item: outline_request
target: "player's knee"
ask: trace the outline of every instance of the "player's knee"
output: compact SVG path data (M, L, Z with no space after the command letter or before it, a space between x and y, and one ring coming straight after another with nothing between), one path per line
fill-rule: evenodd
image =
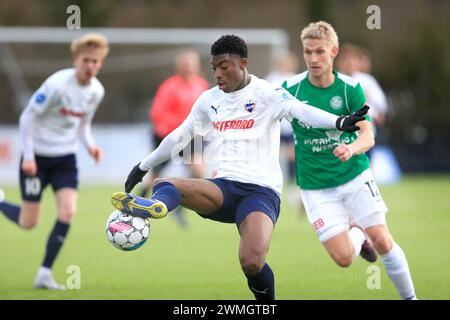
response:
M33 229L39 222L39 217L40 215L38 210L34 210L27 208L22 208L20 213L19 216L18 224L21 229L28 230Z
M263 255L253 254L252 255L242 256L240 259L241 266L243 271L246 275L254 275L258 273L263 267L265 262Z
M352 264L353 258L353 254L349 252L347 253L348 252L344 253L335 253L331 254L332 259L334 260L337 265L344 268L348 267Z
M64 209L59 212L58 213L58 220L61 222L68 224L72 223L76 213L76 210L71 208L72 209Z
M372 243L374 247L378 254L382 255L387 253L391 251L392 248L394 243L392 238L389 233L379 233L373 236L372 237Z
M30 230L34 228L38 223L38 221L36 220L19 220L19 224L20 228L26 230Z
M163 182L168 182L173 183L173 179L172 178L162 177L161 178L157 178L152 181L152 188L153 188L157 185Z

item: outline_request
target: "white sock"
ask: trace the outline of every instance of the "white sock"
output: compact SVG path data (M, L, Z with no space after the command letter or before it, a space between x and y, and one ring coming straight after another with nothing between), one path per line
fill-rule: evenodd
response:
M359 256L361 249L362 244L363 244L366 239L364 232L360 229L355 227L352 227L349 232L349 235L353 245L355 252L353 258L354 259Z
M44 266L41 266L38 271L38 275L41 277L46 277L51 276L52 272L52 270L51 269Z
M415 292L407 260L405 255L402 249L395 243L392 249L389 253L381 256L385 266L388 275L396 287L400 295L403 299L416 300Z

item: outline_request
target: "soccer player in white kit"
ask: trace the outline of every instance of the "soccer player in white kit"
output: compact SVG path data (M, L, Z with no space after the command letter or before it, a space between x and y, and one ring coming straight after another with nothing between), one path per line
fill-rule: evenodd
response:
M96 77L109 50L107 39L99 34L86 34L72 41L71 47L74 68L63 69L50 76L33 95L21 115L19 125L22 156L20 166L20 185L23 204L19 206L3 201L0 202L0 210L12 221L24 229L31 229L37 225L41 212L41 194L49 183L52 187L56 195L57 220L48 238L44 259L35 279L34 287L55 290L63 290L64 286L56 283L53 279L51 269L56 258L59 253L76 212L78 173L76 162L77 140L79 135L92 158L97 162L101 161L102 151L94 142L91 133L91 123L96 110L104 96L104 88Z
M265 260L274 227L279 214L282 177L279 161L280 127L280 119L284 117L301 119L315 126L350 131L359 130L354 124L362 119L368 108L363 108L350 116L339 117L306 105L295 99L286 91L248 73L247 68L247 46L243 39L233 35L224 35L211 46L211 62L217 86L204 92L196 101L188 118L162 141L158 148L132 169L125 184L125 192L115 193L112 197L112 203L118 210L131 215L146 217L161 218L177 206L181 205L196 212L202 217L225 223L236 223L240 236L239 259L250 289L257 299L271 300L275 298L274 279L273 272ZM203 135L210 134L214 137L210 144L214 146L214 150L209 152L217 162L217 176L213 179L159 178L153 181L153 194L150 200L128 194L150 169L170 158L171 154L176 155L196 134Z

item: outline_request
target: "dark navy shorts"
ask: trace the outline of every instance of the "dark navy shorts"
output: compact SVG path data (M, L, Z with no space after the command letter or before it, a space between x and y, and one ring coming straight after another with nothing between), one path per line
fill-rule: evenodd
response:
M271 189L263 186L249 183L245 183L219 178L214 179L207 179L216 184L221 190L223 194L223 204L221 208L211 215L206 216L200 213L197 213L202 217L221 222L228 223L235 223L239 227L240 223L245 219L248 214L255 211L259 211L264 213L271 218L274 225L276 224L280 211L280 199L277 193Z
M74 153L66 156L54 157L35 156L35 160L37 165L37 172L36 176L27 176L22 170L20 164L20 184L22 199L28 201L37 202L41 200L42 193L48 184L50 184L55 192L59 189L67 187L70 188L77 189L78 185L78 171L76 163L76 157Z

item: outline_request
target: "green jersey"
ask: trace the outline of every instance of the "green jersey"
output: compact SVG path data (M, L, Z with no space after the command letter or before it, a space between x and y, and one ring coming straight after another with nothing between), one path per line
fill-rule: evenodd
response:
M357 137L357 133L348 133L334 129L326 129L314 128L307 124L294 119L292 123L294 134L296 170L297 184L303 189L322 189L335 187L343 184L351 180L369 167L369 159L365 154L355 155L346 162L341 162L333 153L334 148L343 143L348 144L353 142ZM310 83L307 71L290 78L281 85L295 97L302 102L336 115L347 115L361 108L365 102L365 96L359 83L352 78L334 71L335 79L332 85L326 88L315 87Z

